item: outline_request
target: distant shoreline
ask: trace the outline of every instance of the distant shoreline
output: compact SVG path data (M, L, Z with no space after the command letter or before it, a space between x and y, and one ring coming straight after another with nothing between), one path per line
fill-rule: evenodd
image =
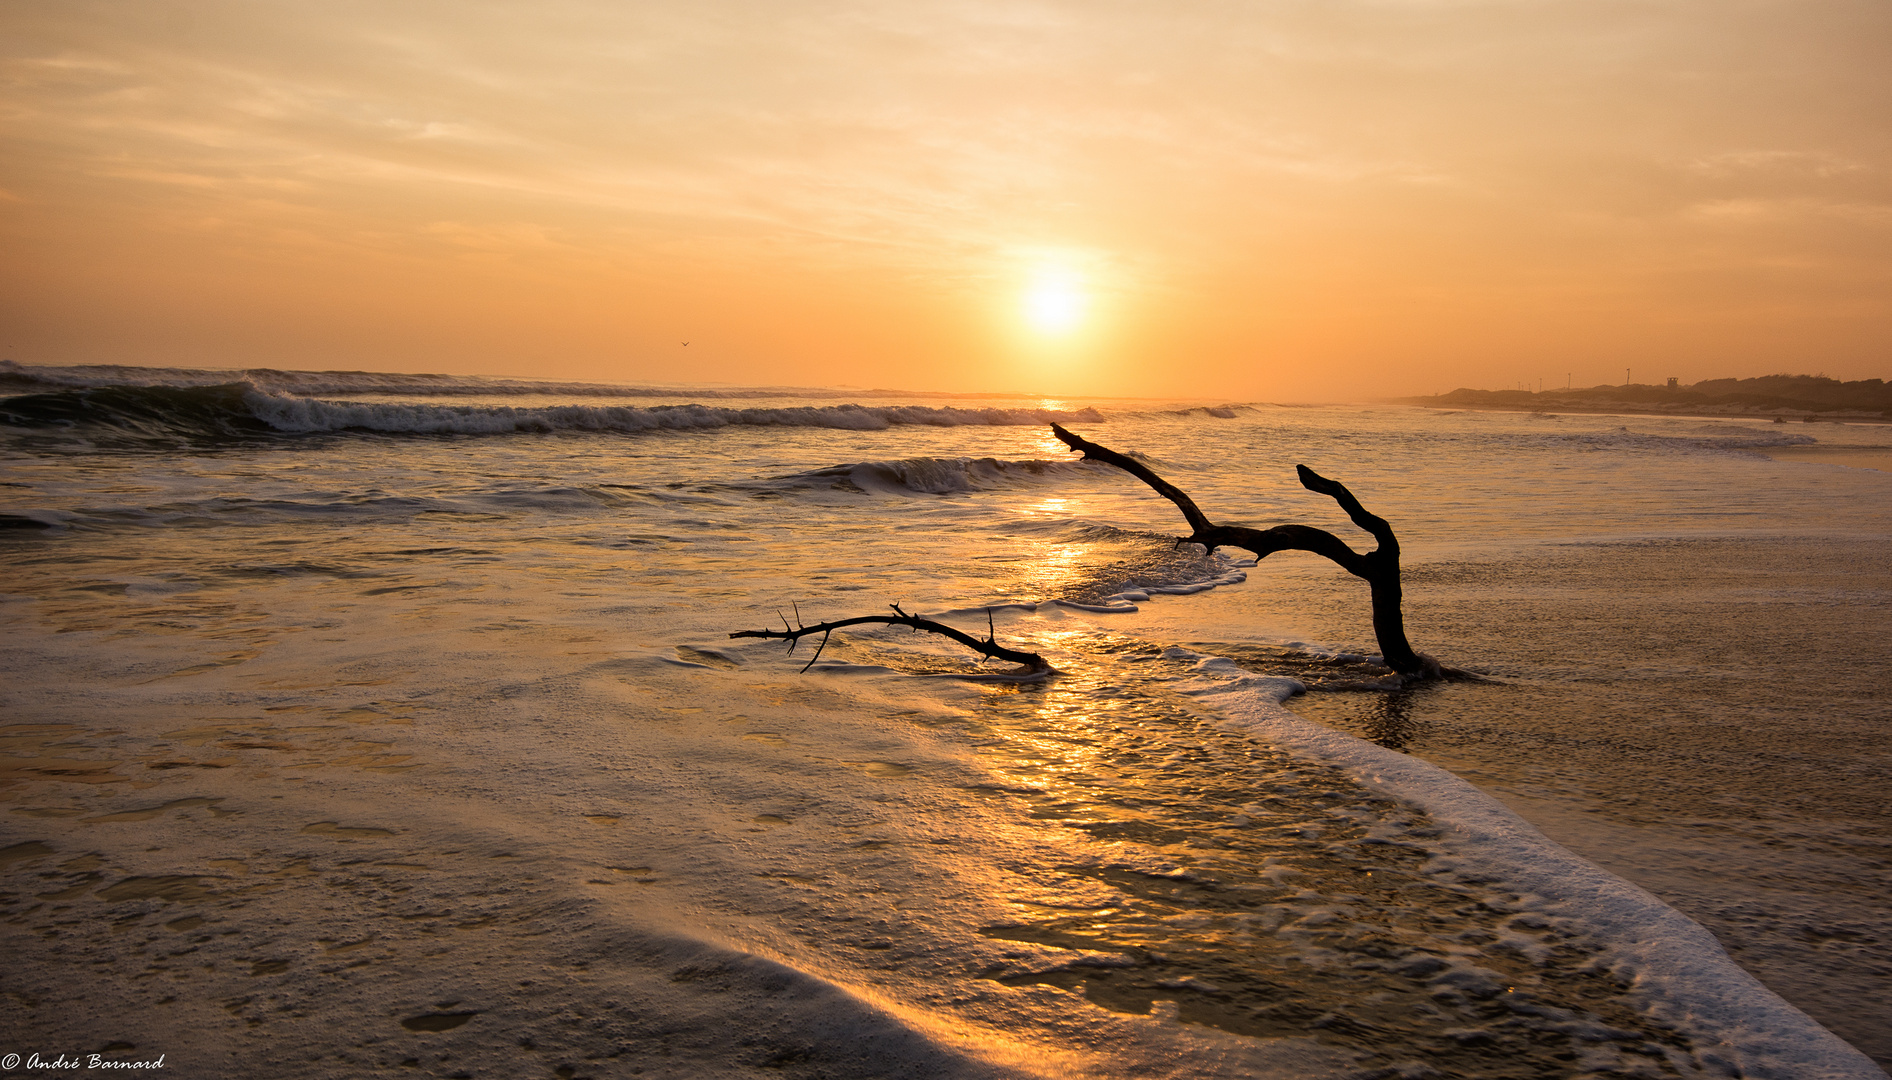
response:
M1501 411L1545 414L1624 415L1644 415L1725 419L1772 420L1777 418L1786 423L1833 423L1892 424L1892 418L1876 411L1850 410L1814 410L1783 407L1769 408L1744 408L1736 406L1719 406L1667 408L1639 407L1632 405L1586 405L1580 404L1471 402L1446 400L1449 394L1436 397L1402 398L1390 399L1391 403L1433 409L1456 411Z
M1441 395L1395 399L1398 403L1423 407L1561 413L1649 415L1755 419L1776 421L1892 423L1892 386L1877 378L1844 382L1821 375L1775 375L1757 377L1708 379L1684 387L1673 377L1661 385L1628 383L1556 390L1478 390L1462 387Z

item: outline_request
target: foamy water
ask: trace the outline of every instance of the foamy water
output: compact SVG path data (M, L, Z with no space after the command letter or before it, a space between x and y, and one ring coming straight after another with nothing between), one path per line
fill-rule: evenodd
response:
M1885 473L1764 458L1766 448L1815 445L1829 430L1694 420L1456 414L1201 403L954 399L777 390L570 387L371 374L13 369L5 414L6 815L8 974L18 1035L53 1048L122 1042L203 1074L354 1075L405 1065L431 1075L713 1075L761 1066L828 1076L1882 1075L1752 974L1867 1049L1885 945L1838 924L1884 928L1884 812L1868 794L1744 815L1746 772L1624 741L1568 694L1628 692L1653 719L1700 708L1689 687L1746 712L1718 740L1790 743L1799 769L1881 791L1886 767L1862 737L1885 717L1840 674L1770 698L1741 688L1714 631L1780 611L1782 655L1883 661L1852 629L1884 618L1884 572L1858 564L1884 547ZM1364 590L1316 559L1174 548L1174 509L1119 472L1072 461L1045 427L1053 419L1148 460L1222 520L1311 523L1361 541L1334 506L1294 483L1297 461L1342 479L1401 532L1414 644L1495 679L1416 699L1370 688ZM817 665L729 631L886 610L930 612L1050 657L1061 674L1040 683L995 682L946 642L897 630L837 635ZM1665 844L1786 887L1722 891L1788 917L1691 921L1645 890L1697 901L1695 880L1624 883L1638 842ZM1598 645L1599 606L1640 625L1681 603L1653 649ZM1739 574L1784 552L1795 569L1770 595ZM1567 743L1521 756L1552 700ZM1626 802L1609 784L1697 794ZM1552 844L1493 793L1586 857Z

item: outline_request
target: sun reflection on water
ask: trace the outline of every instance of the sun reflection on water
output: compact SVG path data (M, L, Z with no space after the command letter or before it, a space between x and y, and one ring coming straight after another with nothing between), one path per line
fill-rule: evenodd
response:
M1077 460L1072 458L1070 449L1046 427L1034 432L1031 449L1045 459L1054 461ZM1065 403L1047 400L1039 406L1048 410L1065 411Z
M1036 628L1032 645L1060 658L1061 674L1043 683L991 687L975 722L980 751L1005 792L1065 862L1021 867L1005 898L1016 917L981 933L1028 947L985 976L1010 986L1055 986L1111 1012L1156 1015L1251 1036L1311 1038L1361 1051L1363 1062L1419 1052L1457 1077L1511 1077L1522 1066L1557 1076L1572 1054L1572 1030L1600 1021L1623 1036L1582 1048L1628 1075L1658 1075L1679 1038L1625 1006L1622 986L1589 970L1590 947L1511 913L1505 901L1426 867L1425 846L1437 830L1424 815L1368 792L1330 768L1296 761L1254 739L1222 728L1191 699L1170 689L1166 676L1184 672L1155 645L1085 627Z
M1073 500L1062 496L1045 496L1033 504L1026 505L1020 512L1030 516L1065 517L1071 516L1071 508Z

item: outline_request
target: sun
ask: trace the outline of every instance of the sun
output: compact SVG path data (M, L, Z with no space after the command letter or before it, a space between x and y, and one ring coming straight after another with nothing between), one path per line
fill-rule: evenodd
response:
M1082 279L1076 273L1063 269L1046 269L1038 272L1029 283L1023 299L1023 310L1027 323L1038 332L1049 335L1064 335L1078 328L1084 320L1089 304Z

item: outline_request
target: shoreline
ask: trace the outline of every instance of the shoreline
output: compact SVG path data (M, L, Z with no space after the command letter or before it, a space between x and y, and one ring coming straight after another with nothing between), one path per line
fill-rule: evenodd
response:
M1892 425L1892 419L1881 415L1850 411L1819 412L1801 409L1779 408L1747 410L1700 408L1663 409L1620 406L1593 406L1554 404L1457 403L1441 404L1435 399L1404 399L1391 399L1389 403L1436 411L1497 411L1555 416L1561 414L1684 417L1718 419L1740 419L1791 423Z

